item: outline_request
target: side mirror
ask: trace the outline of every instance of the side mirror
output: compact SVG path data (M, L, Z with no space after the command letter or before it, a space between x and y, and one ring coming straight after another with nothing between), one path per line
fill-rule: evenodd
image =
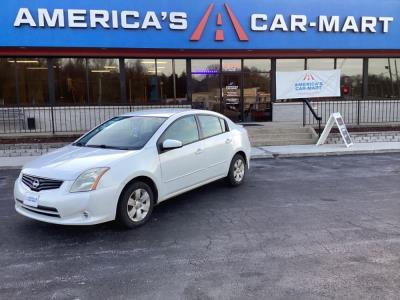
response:
M170 150L180 148L184 145L183 144L182 142L177 140L168 139L164 141L162 145L163 150Z

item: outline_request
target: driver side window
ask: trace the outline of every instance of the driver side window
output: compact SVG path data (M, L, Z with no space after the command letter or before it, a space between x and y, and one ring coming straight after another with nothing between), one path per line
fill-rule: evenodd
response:
M169 127L165 132L163 136L162 141L169 139L181 141L185 145L195 142L199 140L199 134L196 121L194 116L188 116L190 117L185 117L178 120Z

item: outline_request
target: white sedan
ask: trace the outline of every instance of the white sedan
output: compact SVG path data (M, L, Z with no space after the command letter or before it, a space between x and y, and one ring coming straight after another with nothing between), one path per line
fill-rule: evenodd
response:
M14 186L15 209L20 214L36 220L63 225L91 225L116 220L126 227L131 228L141 225L148 221L155 205L163 201L224 177L231 186L238 186L243 182L250 163L250 144L246 130L222 115L208 111L168 109L170 110L151 110L126 114L109 120L88 133L72 144L38 158L24 167Z

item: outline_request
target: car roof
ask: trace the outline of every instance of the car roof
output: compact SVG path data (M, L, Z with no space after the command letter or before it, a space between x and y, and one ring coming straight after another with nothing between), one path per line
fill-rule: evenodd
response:
M171 108L169 109L152 109L137 111L132 112L124 114L123 116L128 116L128 117L132 116L143 117L156 117L169 118L175 115L180 114L184 115L187 113L192 113L196 114L203 113L211 114L214 112L201 110L196 110L188 108Z

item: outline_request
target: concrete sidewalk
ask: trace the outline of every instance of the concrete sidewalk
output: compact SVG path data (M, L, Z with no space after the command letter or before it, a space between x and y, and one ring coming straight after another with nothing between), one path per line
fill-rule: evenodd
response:
M301 145L279 146L271 146L252 148L252 159L263 158L292 157L322 156L342 155L346 155L386 153L393 153L400 152L400 142L381 142L377 143L358 143L347 149L344 144L328 144L320 146L312 145Z
M297 157L320 156L345 155L388 153L400 153L400 142L384 142L380 143L362 143L356 144L348 149L342 144L329 144L320 146L310 145L300 145L278 146L254 147L252 149L252 159L256 159ZM0 157L0 168L5 169L18 169L30 161L36 158L38 156L25 156L21 157Z

